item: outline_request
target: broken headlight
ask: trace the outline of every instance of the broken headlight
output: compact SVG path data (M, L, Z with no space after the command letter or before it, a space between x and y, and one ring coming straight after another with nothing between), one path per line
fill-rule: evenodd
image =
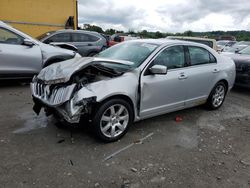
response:
M46 83L44 84L49 84L49 85L53 84L64 83L65 82L65 78L61 78L52 80L47 81L43 81Z

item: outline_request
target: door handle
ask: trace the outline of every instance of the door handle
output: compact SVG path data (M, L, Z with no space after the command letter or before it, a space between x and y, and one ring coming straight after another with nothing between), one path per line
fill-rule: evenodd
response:
M217 73L221 71L220 70L215 68L213 71L213 73Z
M181 73L179 77L179 80L187 79L188 77L183 73Z

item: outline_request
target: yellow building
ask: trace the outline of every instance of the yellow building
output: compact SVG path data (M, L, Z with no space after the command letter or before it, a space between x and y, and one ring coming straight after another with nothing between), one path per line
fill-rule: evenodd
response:
M76 29L77 27L78 14L77 9L77 0L0 0L0 20L5 22L22 31L34 37L36 37L46 32L60 29L69 28Z

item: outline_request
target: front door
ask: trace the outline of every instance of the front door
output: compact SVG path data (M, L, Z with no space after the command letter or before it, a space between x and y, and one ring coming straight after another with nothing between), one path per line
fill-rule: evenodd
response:
M184 103L186 95L185 83L186 79L185 70L185 59L184 50L183 46L173 46L166 48L160 52L158 56L153 60L149 66L141 76L141 92L140 111L140 115L141 119L154 116L162 114L184 108ZM166 75L151 74L149 69L154 65L162 65L167 66L168 71Z

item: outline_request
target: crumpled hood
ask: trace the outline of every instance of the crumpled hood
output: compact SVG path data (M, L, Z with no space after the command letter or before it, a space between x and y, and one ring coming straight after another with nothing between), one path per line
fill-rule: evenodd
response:
M69 81L72 75L76 72L82 69L95 62L101 61L105 61L112 62L121 63L129 65L133 65L133 63L128 61L116 60L112 60L103 58L89 57L75 57L75 58L64 61L57 63L51 65L42 69L40 73L38 74L37 78L44 81L45 82L50 82L57 81L57 83L61 83Z
M93 58L89 58L75 57L75 58L60 62L61 63L56 63L42 69L40 73L38 74L37 78L46 82L57 80L61 79L61 82L67 82L70 78L72 75L72 74L88 65L92 62Z

